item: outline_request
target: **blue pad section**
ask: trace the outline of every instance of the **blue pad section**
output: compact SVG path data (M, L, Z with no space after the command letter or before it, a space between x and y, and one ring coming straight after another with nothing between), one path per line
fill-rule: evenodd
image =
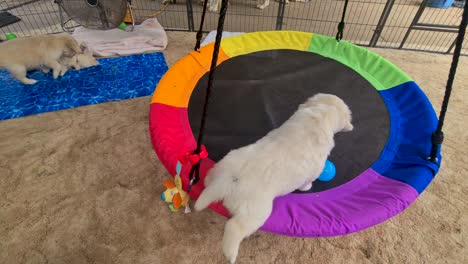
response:
M431 104L427 97L415 82L408 82L387 90L379 91L388 108L391 122L390 134L386 145L379 159L372 167L375 170L384 176L409 184L419 192L417 193L422 193L438 172L441 158L439 152L439 158L437 163L433 163L427 160L429 156L432 145L431 138L432 133L436 130L438 121L437 117Z
M30 73L28 77L40 81L33 85L24 85L14 79L5 71L0 71L0 120L15 118L39 113L48 112L111 101L115 101L151 95L159 81L168 69L163 53L152 53L150 54L141 54L122 57L99 59L100 65L76 71L70 70L63 76L54 80L51 73L47 74L37 71Z

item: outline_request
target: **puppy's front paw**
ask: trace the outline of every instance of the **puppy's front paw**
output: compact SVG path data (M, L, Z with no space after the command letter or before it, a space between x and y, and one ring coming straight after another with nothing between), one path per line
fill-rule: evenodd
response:
M57 79L60 74L61 70L53 70L53 78L56 79Z
M60 72L60 76L64 76L65 74L68 70L69 69L64 68L66 69L62 69Z
M31 79L26 79L28 78L21 80L22 83L28 85L32 85L38 82L37 80Z
M306 184L300 187L299 190L302 191L309 191L312 187L312 183L307 183L309 184Z

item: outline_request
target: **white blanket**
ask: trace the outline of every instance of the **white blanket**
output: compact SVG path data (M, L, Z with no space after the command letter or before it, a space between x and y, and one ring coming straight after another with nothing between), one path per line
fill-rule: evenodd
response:
M212 31L205 37L206 38L202 41L201 46L204 46L210 43L215 41L216 33L216 31ZM223 31L223 35L222 38L233 36L237 35L244 34L244 32L231 32Z
M165 31L155 17L150 19L146 20L140 25L136 25L133 32L130 32L131 25L125 31L118 28L109 30L92 30L81 27L77 28L73 33L73 35L79 43L85 42L89 48L93 51L93 55L105 57L106 56L125 55L155 51L160 51L165 49L168 41L167 36Z

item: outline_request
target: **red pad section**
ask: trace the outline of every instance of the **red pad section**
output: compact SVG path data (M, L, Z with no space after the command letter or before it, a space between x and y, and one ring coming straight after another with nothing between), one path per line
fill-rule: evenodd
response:
M178 160L178 156L182 154L188 149L196 149L196 141L194 137L189 123L188 112L188 108L180 108L157 103L150 104L149 121L149 125L151 141L157 155L162 163L172 176L176 175L176 165ZM196 200L204 188L204 179L207 173L216 163L209 158L202 161L200 168L200 181L191 188L190 195L191 199ZM182 170L180 175L182 180L185 191L189 184L189 173L191 168L190 164L183 164ZM229 216L228 210L223 207L221 202L210 205L210 208L218 213L227 217Z

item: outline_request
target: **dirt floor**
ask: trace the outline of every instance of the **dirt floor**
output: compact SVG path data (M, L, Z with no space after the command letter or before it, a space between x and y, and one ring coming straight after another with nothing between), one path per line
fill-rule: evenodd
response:
M224 263L220 245L225 219L210 211L185 215L171 213L160 198L162 180L170 176L159 162L151 146L148 129L148 109L150 97L94 105L0 122L0 263L165 263ZM410 208L385 223L361 232L342 237L314 239L292 238L258 232L243 242L237 263L468 263L468 221L467 217L468 183L468 125L466 117L468 110L468 90L464 89L468 79L468 58L464 57L461 61L445 126L444 163L436 179ZM397 64L419 83L437 109L440 105L451 56L401 51L377 49L375 51ZM171 65L193 47L194 34L170 32L166 58Z

